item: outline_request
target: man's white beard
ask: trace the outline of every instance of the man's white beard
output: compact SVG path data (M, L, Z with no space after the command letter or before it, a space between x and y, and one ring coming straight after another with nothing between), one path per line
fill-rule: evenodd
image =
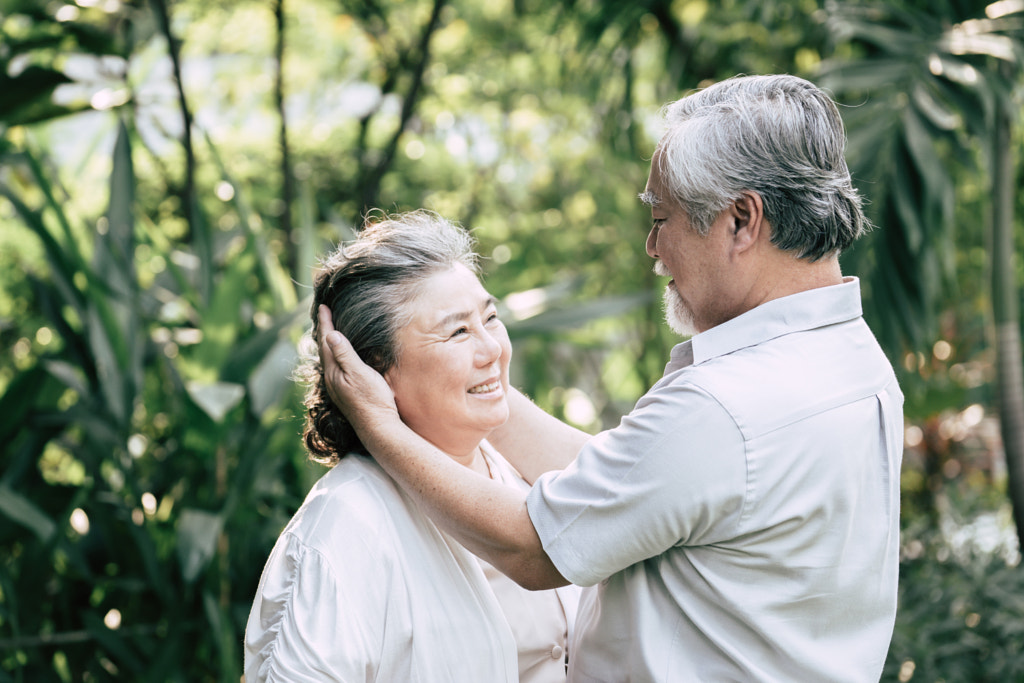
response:
M691 311L685 305L678 293L672 285L667 285L663 297L666 322L673 331L683 337L693 337L697 332Z
M697 332L691 311L687 308L672 284L666 286L663 298L665 311L665 319L670 328L679 335L685 337L690 337L698 333ZM656 274L663 277L671 277L670 273L661 260L656 260L653 269Z

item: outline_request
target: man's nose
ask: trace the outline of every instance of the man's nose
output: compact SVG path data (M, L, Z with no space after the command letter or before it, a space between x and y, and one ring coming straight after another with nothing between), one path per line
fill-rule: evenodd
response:
M652 258L658 259L656 247L659 228L655 225L650 231L646 241L646 253Z

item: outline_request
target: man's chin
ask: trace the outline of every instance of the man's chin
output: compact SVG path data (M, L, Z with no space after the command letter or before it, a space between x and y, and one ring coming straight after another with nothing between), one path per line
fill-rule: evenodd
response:
M683 337L692 337L697 333L692 316L671 284L666 286L664 296L665 318L668 325L675 333Z

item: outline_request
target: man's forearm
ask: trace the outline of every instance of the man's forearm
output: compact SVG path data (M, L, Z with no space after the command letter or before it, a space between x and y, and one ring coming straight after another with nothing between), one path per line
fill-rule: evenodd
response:
M533 590L551 588L567 584L544 551L526 508L525 496L516 489L485 478L456 462L396 419L393 424L377 424L372 431L358 430L365 446L379 463L416 502L433 521L476 555L484 559L524 587Z
M458 463L409 428L399 417L393 394L382 376L362 362L346 338L334 330L329 308L321 305L317 311L321 331L320 356L325 382L332 399L356 430L363 444L378 462L437 524L464 545L524 587L535 590L568 584L546 555L526 508L525 497L518 490L482 477Z
M518 390L511 389L507 398L510 409L510 418L504 425L492 432L488 439L497 449L520 473L532 485L543 472L563 469L571 463L591 435L566 424L544 411Z

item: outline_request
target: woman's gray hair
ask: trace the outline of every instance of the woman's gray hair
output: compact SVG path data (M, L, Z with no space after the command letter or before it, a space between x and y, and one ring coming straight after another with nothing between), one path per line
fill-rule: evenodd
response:
M861 200L852 183L844 157L846 138L837 106L823 91L804 79L788 75L738 76L718 83L665 106L666 132L659 143L662 173L672 193L699 233L707 234L715 217L746 190L756 192L763 200L765 216L771 226L773 245L812 261L840 252L870 228L861 208Z
M369 215L356 239L326 256L314 280L311 312L312 327L300 345L302 361L295 374L297 379L306 385L306 417L303 438L312 460L332 465L350 452L366 452L354 431L328 395L318 354L319 329L317 308L323 303L331 308L334 328L346 336L363 361L382 374L396 364L401 352L397 340L397 331L409 323L414 313L408 305L419 293L421 284L431 276L460 264L480 275L473 239L468 232L436 214L425 210L388 215L376 211Z

